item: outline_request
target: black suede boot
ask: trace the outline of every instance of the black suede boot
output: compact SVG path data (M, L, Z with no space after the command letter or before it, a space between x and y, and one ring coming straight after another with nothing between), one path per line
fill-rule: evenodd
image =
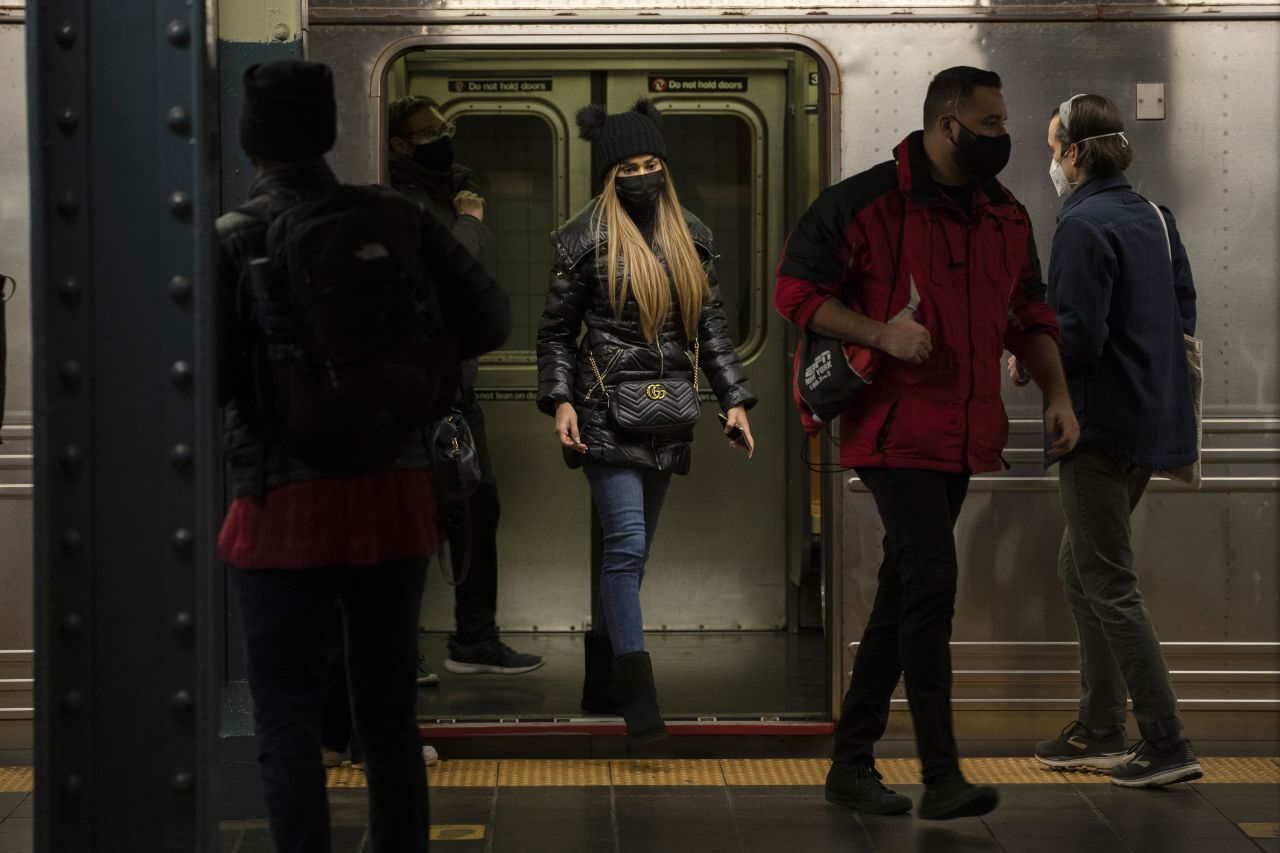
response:
M622 701L627 733L632 740L643 742L657 740L667 735L667 730L656 701L656 692L649 654L642 651L616 657L613 663L613 669L616 680L618 698Z
M613 649L607 634L590 631L584 634L584 651L585 663L582 696L580 708L587 713L622 716L622 704L618 696L613 671Z

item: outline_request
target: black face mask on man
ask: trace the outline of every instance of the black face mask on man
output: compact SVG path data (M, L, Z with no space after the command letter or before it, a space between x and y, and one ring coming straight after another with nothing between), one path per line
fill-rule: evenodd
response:
M958 166L975 182L986 182L996 177L1008 163L1011 151L1011 138L1007 133L994 137L975 134L962 124L958 118L952 117L960 130L959 139L952 139L955 150L954 159Z
M432 171L447 171L453 165L453 156L452 139L446 136L428 143L415 146L412 156L414 162L425 169Z
M647 213L652 211L666 184L665 170L660 170L645 174L616 178L615 182L616 192L621 203L628 211Z

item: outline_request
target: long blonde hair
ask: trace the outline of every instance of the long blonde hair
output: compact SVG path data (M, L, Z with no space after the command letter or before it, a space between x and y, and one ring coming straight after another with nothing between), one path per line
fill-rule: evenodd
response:
M709 283L688 230L669 170L666 174L663 193L658 197L652 242L666 262L666 269L620 202L615 189L619 169L616 165L607 176L592 219L599 253L599 238L607 226L606 269L610 271L609 296L616 316L620 317L629 296L634 297L638 306L641 331L647 340L656 340L671 306L671 283L676 291L683 328L691 341L696 334L704 302L710 295ZM618 273L619 256L623 265Z

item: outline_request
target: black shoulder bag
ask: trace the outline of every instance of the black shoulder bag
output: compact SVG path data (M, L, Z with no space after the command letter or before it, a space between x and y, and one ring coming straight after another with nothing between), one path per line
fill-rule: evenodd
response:
M693 380L681 379L628 380L618 383L610 392L592 352L588 351L588 358L598 386L608 399L610 420L622 432L651 436L668 436L686 433L694 427L700 416L699 383L700 341L695 338L692 360Z
M445 561L441 557L441 571L446 583L452 586L460 586L469 576L472 548L472 527L470 499L483 478L473 435L460 409L456 406L431 427L428 442L433 484L437 497L441 504L440 513L452 512L455 507L460 508L465 536L462 544L464 556L461 577L452 577L445 569ZM456 543L449 543L450 548L456 547Z

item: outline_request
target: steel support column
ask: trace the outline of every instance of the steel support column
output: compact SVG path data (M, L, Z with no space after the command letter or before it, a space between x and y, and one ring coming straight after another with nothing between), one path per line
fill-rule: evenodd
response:
M204 0L47 0L30 6L27 21L33 289L36 499L36 846L38 851L184 851L214 849L216 770L215 604L212 573L214 400L211 377L210 198L217 192L209 137L217 126L209 16Z

